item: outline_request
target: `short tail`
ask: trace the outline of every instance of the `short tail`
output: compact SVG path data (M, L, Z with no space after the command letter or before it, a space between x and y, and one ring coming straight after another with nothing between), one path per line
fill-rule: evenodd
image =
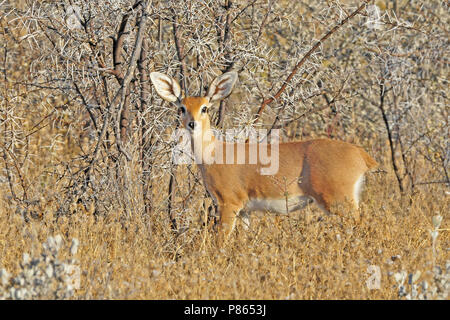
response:
M360 149L360 152L363 159L364 160L367 167L369 171L373 170L379 166L379 165L367 152L362 149Z

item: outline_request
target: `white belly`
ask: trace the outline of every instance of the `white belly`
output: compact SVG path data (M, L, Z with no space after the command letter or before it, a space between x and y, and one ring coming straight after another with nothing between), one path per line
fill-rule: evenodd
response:
M250 199L246 206L246 210L251 211L268 211L276 213L285 214L294 211L302 209L307 205L312 202L312 198L305 196L297 196L286 199Z

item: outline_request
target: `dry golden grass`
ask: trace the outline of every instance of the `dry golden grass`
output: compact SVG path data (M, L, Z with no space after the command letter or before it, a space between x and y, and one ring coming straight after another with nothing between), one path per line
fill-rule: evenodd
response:
M421 279L431 282L432 258L430 230L432 216L439 213L444 217L437 243L436 264L443 267L449 258L448 201L441 188L436 188L414 195L406 205L402 205L396 194L393 176L372 174L369 178L362 206L363 217L359 225L355 225L352 219L336 216L325 216L313 206L290 217L275 217L269 214L261 214L253 217L251 231L245 232L239 225L227 248L218 250L214 244L215 232L209 228L204 228L197 217L203 214L192 209L188 231L176 237L170 233L166 216L133 216L124 218L121 212L113 211L104 216L95 216L79 206L72 215L55 218L55 207L48 205L40 217L26 222L21 215L9 210L3 204L0 213L0 265L14 274L19 271L23 252L30 252L34 257L48 236L61 234L68 244L73 237L81 241L77 257L82 272L81 285L74 298L117 299L305 299L397 299L398 293L392 273L403 270L409 272L422 271ZM380 266L381 284L380 289L368 290L366 283L370 275L367 270L370 265Z

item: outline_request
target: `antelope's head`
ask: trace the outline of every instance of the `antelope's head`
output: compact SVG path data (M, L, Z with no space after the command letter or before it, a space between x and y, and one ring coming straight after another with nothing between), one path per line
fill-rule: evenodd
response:
M231 92L238 76L236 72L228 72L216 78L211 84L206 96L192 96L184 97L180 86L176 80L164 74L157 72L152 72L150 75L151 80L159 96L165 100L174 104L179 108L181 116L181 121L184 127L189 130L192 136L210 129L210 120L208 112L211 105L215 102L226 98Z

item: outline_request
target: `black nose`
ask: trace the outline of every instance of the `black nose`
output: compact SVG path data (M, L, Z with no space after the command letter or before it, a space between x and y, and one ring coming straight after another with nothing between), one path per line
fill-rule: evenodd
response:
M189 122L188 125L192 130L195 128L195 122L193 121L191 122Z

